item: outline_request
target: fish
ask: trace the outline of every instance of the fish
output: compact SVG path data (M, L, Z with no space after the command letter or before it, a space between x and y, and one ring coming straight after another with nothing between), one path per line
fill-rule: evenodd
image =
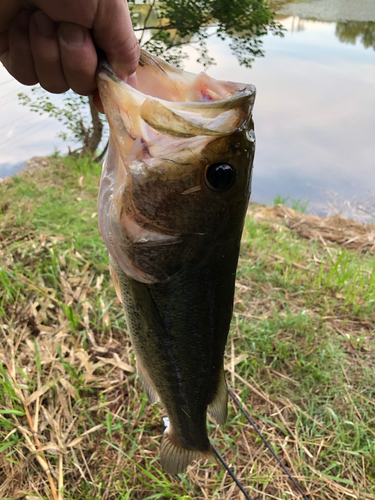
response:
M207 411L220 426L226 422L228 393L225 378L223 358L233 310L236 271L245 216L249 202L255 141L252 113L255 96L254 85L216 80L203 73L193 74L174 67L160 58L142 51L137 72L137 89L118 79L106 61L100 64L97 74L98 88L110 129L109 149L103 168L98 197L99 228L109 253L111 274L117 294L123 305L128 329L136 359L138 376L151 403L160 402L167 412L169 424L161 440L160 458L163 471L172 474L182 473L192 461L202 458L216 460L207 433Z

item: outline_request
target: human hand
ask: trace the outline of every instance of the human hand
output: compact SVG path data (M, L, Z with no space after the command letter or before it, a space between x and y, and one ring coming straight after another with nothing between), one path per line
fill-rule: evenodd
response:
M97 62L97 55L95 45L104 51L115 73L125 81L136 69L139 57L139 45L134 33L126 0L7 0L0 3L0 60L12 76L24 85L34 85L38 83L46 90L53 93L61 93L71 89L82 95L89 95L94 93L97 87L95 77Z

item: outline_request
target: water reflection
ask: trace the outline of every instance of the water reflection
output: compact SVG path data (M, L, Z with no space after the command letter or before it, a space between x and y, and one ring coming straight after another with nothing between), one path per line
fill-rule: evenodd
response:
M282 21L288 31L281 41L268 36L264 45L266 57L255 62L251 71L247 73L240 68L236 73L237 80L254 83L258 91L255 109L255 119L257 142L252 199L272 203L276 193L294 198L315 200L308 206L322 213L338 207L343 200L351 200L343 207L345 214L349 215L347 208L369 199L375 192L375 142L372 137L375 130L375 59L373 51L366 50L362 44L350 45L341 42L336 35L336 23L319 22L290 17ZM222 70L217 69L216 77L228 75L225 67L230 61L222 58Z
M335 34L341 42L348 43L354 45L356 44L357 40L362 43L365 48L370 48L372 47L375 51L375 22L370 21L366 22L354 21L349 21L345 22L337 22L336 27Z
M208 50L218 63L209 69L209 73L214 78L255 84L257 91L255 118L257 145L253 183L253 201L271 203L278 196L323 201L310 203L309 207L323 213L342 205L346 215L350 215L343 205L345 200L350 200L350 206L360 206L360 211L368 213L374 205L375 183L375 52L364 47L374 47L375 22L361 22L330 23L304 20L295 17L284 17L281 21L288 31L283 39L269 35L264 38L265 58L256 59L251 69L239 66L229 47L229 41L223 41L213 36L209 40ZM10 168L21 160L33 156L53 153L57 129L51 121L46 121L17 105L17 93L26 89L11 82L8 74L0 69L0 177L13 173ZM195 49L189 49L190 59L184 64L186 71L199 72L203 68L197 63ZM58 146L66 153L66 145Z
M335 34L340 42L356 45L357 41L361 43L366 48L373 48L375 51L375 22L371 21L366 22L364 21L348 21L344 22L336 22ZM333 25L333 23L315 21L303 19L293 15L289 30L292 33L297 33L305 30L307 25L311 29L313 22L315 25L315 29L320 25L324 24L327 26ZM287 21L289 17L283 16L277 16L278 21Z
M297 32L297 33L305 30L305 26L306 20L303 19L296 16L292 16L291 18L288 16L276 16L276 19L281 22L287 23L289 24L288 28L288 31L291 33ZM291 19L290 25L289 23L290 19Z

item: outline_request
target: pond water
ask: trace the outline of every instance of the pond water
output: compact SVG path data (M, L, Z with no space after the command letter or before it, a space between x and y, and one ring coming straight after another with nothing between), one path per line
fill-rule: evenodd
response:
M258 88L254 111L254 117L257 141L252 196L253 201L271 203L277 195L310 201L308 210L322 214L340 210L347 216L371 220L371 216L375 214L375 23L358 22L346 23L319 22L291 16L279 19L287 30L283 39L268 35L264 40L265 58L255 60L252 69L233 68L232 56L223 43L217 40L211 42L212 53L220 63L209 71L216 78L229 79L234 73L238 81L251 82Z
M309 20L294 16L283 16L278 19L287 30L283 38L270 35L264 38L265 57L255 61L251 69L240 67L228 48L228 44L212 37L209 43L210 54L216 59L217 65L210 68L208 73L216 78L252 83L258 88L254 114L257 140L252 199L258 202L272 203L277 196L310 201L308 210L326 214L333 210L342 210L345 215L360 218L367 215L370 221L375 209L375 21L329 22ZM0 73L0 176L10 175L22 166L22 162L33 156L51 154L56 148L65 153L68 145L55 137L61 127L58 122L30 112L17 104L17 92L29 90L15 83L2 67ZM192 56L185 64L185 69L196 72L202 71Z

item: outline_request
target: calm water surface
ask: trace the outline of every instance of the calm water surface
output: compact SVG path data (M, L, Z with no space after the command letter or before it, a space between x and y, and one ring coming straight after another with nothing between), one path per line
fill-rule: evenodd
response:
M353 205L359 200L371 206L371 196L375 196L375 22L340 23L316 22L295 17L287 17L280 20L287 30L284 38L269 36L264 38L265 58L255 60L252 69L240 68L225 42L212 38L208 47L218 63L208 71L215 78L253 83L258 88L254 113L257 141L252 197L254 201L270 203L278 196L312 200L309 208L321 213L327 211L330 204L349 200ZM17 104L17 92L29 90L15 83L2 67L0 73L0 177L13 173L23 161L33 156L51 154L56 148L65 153L68 145L55 137L61 125L53 120L30 112ZM192 56L184 69L196 72L202 71Z

